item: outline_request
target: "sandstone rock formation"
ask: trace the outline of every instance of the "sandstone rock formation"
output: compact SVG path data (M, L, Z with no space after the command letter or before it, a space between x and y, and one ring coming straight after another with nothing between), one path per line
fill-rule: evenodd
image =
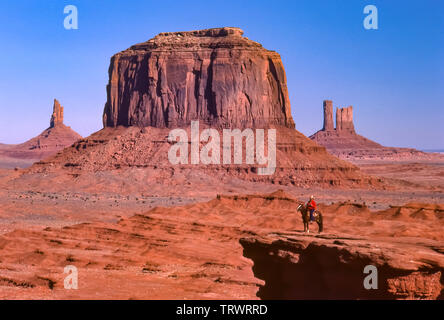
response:
M50 122L50 128L53 128L58 125L63 124L63 114L64 110L63 105L62 107L57 99L54 99L53 111Z
M337 108L336 111L336 130L341 131L348 131L352 133L354 132L353 115L353 108L354 107L350 106L346 108Z
M103 120L104 127L127 126L179 127L189 125L191 120L199 120L214 127L248 128L278 125L294 128L294 124L291 114L285 73L279 53L265 49L258 43L245 38L241 29L224 27L197 31L161 33L149 41L135 45L113 56L109 69L109 83L107 87L107 101L104 109Z
M15 145L0 145L0 167L3 164L12 164L17 163L17 166L28 166L37 161L55 154L64 148L71 145L82 137L77 133L63 123L63 108L58 101L59 100L54 99L53 112L50 121L50 126L39 135L23 143Z
M323 131L330 131L334 130L333 119L333 110L332 101L330 100L324 100L323 104L324 112L324 120Z
M385 147L356 133L353 121L353 107L339 108L336 109L336 128L333 128L332 109L332 101L326 99L323 104L324 112L324 122L323 129L310 136L310 138L326 148L329 152L343 159L348 160L406 160L416 159L420 160L427 159L437 159L444 160L444 157L437 154L430 154L409 148Z
M38 181L40 176L50 173L56 174L79 175L118 170L130 174L131 170L136 171L139 175L143 174L150 183L160 183L174 188L176 184L194 180L197 175L204 181L208 181L211 188L215 188L214 183L230 185L234 178L249 181L305 187L321 186L326 187L349 187L382 188L383 184L381 179L362 174L358 168L327 153L324 147L318 145L293 129L281 128L277 131L276 154L276 171L270 175L258 175L258 167L264 167L256 164L203 164L171 164L167 156L172 144L168 139L169 129L148 127L142 130L136 127L119 127L117 128L106 128L88 137L75 142L72 146L53 156L36 163L28 170L28 174L34 175ZM190 159L190 149L186 159ZM222 144L220 154L224 153ZM189 126L186 130L190 136Z
M125 170L144 170L146 175L160 183L182 184L182 176L193 177L200 175L207 181L217 180L221 184L230 184L234 177L250 181L306 187L316 186L359 186L369 188L383 188L381 179L362 174L357 167L328 154L325 149L295 130L289 102L284 69L278 53L265 49L259 44L242 36L242 30L235 28L219 28L188 32L163 33L144 43L135 45L113 57L109 69L108 99L105 106L103 120L105 128L78 142L58 155L35 164L28 172L38 178L50 172L62 175L94 174L100 171ZM267 165L247 164L243 155L241 164L190 164L172 164L167 156L173 142L167 138L172 128L182 128L190 138L190 121L199 120L201 130L208 127L215 128L221 137L223 128L236 129L257 129L272 128L276 130L276 167L270 175L258 175L259 170ZM188 148L186 158L190 160L192 149ZM256 144L250 152L256 153ZM220 155L225 150L221 144ZM201 140L200 147L207 145ZM268 150L267 141L264 150Z
M295 233L274 233L264 237L250 237L239 240L244 248L244 255L254 261L254 271L257 278L266 281L257 294L263 299L443 299L444 273L444 259L442 242L424 240L420 244L407 240L379 239L351 236L342 236L333 235L308 237ZM363 284L365 276L364 269L368 264L377 267L378 290L367 290Z

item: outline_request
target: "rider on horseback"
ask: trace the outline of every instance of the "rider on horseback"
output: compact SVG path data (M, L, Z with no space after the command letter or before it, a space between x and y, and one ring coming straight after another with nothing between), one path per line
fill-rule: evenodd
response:
M311 195L309 200L307 204L307 207L310 213L310 221L314 221L314 213L316 209L316 202L314 201L314 197L315 196Z

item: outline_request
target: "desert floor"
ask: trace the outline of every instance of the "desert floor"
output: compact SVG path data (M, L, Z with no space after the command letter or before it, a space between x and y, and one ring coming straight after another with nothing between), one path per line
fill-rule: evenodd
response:
M196 299L256 299L258 288L264 282L254 277L252 269L253 262L243 256L239 239L246 236L288 231L301 232L303 228L300 216L296 211L297 201L305 201L313 193L325 217L325 233L389 238L428 239L443 243L444 163L426 161L420 162L379 162L362 161L355 163L365 172L392 181L396 187L388 190L302 188L237 181L219 188L198 187L169 189L164 186L153 185L150 192L139 193L133 189L102 192L98 187L76 189L75 183L65 185L65 189L44 190L25 181L15 182L22 170L0 169L0 298L7 299ZM68 265L75 265L79 271L79 290L64 290L64 268ZM290 203L271 199L269 195L278 191L295 200ZM403 211L392 212L393 206L404 207ZM244 195L250 195L246 204Z

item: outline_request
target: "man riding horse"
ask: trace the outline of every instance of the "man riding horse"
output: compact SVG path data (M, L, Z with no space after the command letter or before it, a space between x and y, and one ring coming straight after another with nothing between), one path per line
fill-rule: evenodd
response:
M318 225L318 231L321 232L323 231L323 218L322 213L316 210L316 204L314 200L314 196L311 196L309 200L306 205L300 204L296 210L301 212L302 219L304 226L304 232L309 232L309 226L310 222L315 221Z
M314 197L315 196L311 195L309 200L307 204L307 207L310 213L310 223L314 221L314 215L313 215L316 209L316 202L314 201Z

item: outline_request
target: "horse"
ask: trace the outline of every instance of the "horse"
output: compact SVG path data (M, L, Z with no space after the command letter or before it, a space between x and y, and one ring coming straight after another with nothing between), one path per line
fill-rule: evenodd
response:
M304 226L304 232L305 232L309 233L310 213L306 205L301 204L297 207L297 211L301 212L302 219ZM318 231L320 234L323 230L323 218L322 213L316 210L313 214L315 219L315 221L318 225Z

